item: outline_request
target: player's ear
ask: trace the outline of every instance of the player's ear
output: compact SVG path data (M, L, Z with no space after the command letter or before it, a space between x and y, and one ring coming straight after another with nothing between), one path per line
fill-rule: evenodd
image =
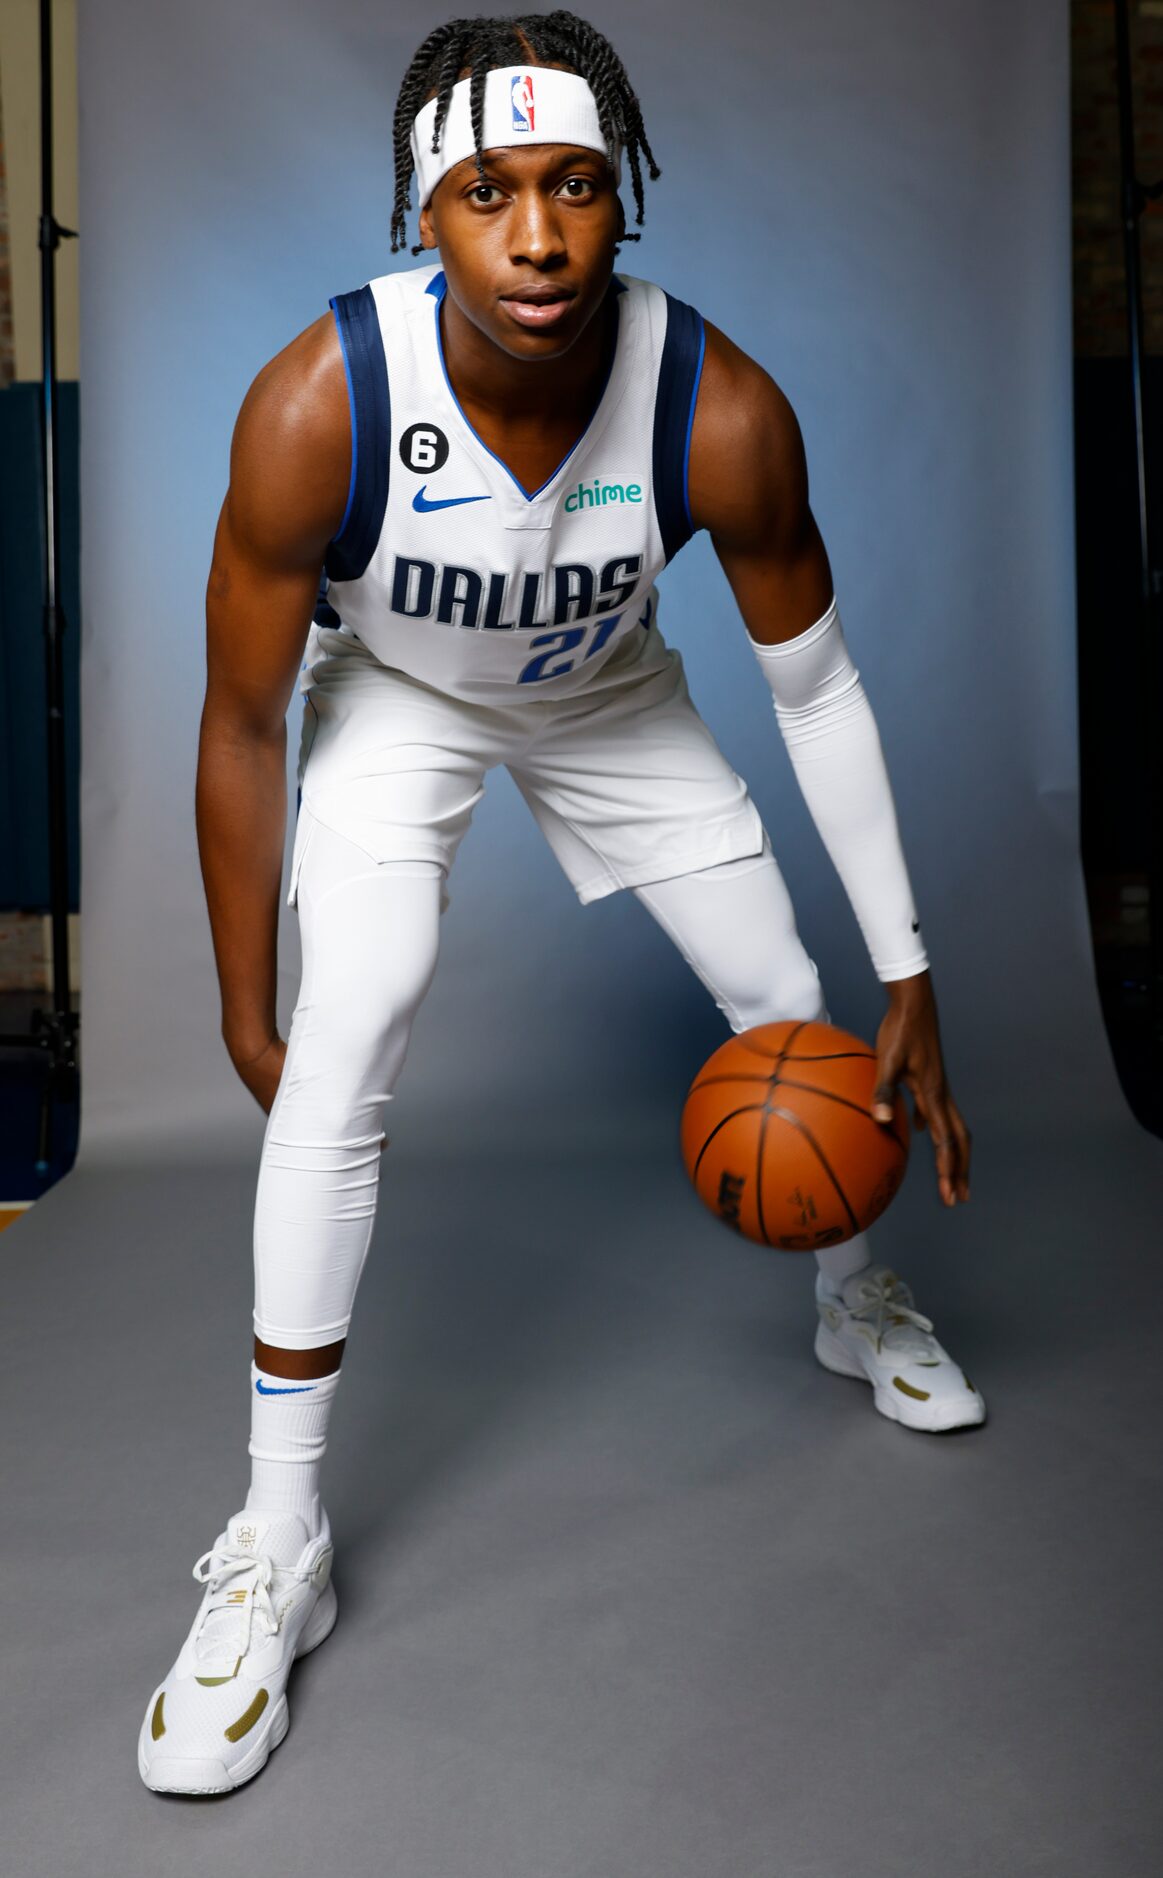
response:
M438 245L437 237L432 222L428 205L420 211L419 220L420 244L426 249L435 249Z

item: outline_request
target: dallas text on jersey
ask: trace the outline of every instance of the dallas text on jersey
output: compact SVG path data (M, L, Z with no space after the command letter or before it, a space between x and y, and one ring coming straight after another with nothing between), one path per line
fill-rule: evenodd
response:
M470 629L514 631L534 630L585 619L626 606L637 585L643 567L641 554L616 556L596 567L576 561L552 565L543 577L540 571L526 571L518 575L395 555L391 586L391 611L411 619L431 618Z

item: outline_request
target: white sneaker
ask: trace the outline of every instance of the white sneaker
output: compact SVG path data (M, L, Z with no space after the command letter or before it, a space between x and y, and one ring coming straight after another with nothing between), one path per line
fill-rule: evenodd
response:
M888 1418L918 1430L941 1431L984 1422L986 1411L983 1397L934 1336L932 1322L916 1310L910 1287L884 1264L871 1264L847 1278L837 1296L817 1276L816 1297L819 1319L814 1352L823 1366L836 1373L862 1378L873 1385L875 1407Z
M285 1685L294 1660L322 1643L334 1625L338 1607L330 1576L333 1548L325 1510L319 1535L311 1540L304 1520L295 1513L236 1512L212 1548L193 1565L193 1577L206 1586L201 1605L173 1667L148 1704L138 1741L138 1766L145 1785L158 1792L207 1794L231 1791L257 1774L286 1733L289 1719Z

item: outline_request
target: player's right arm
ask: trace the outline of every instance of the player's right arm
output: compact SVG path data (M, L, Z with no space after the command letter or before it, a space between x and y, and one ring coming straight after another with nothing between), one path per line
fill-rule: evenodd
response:
M346 379L334 318L330 310L262 368L243 400L231 443L229 485L218 522L206 594L207 678L199 741L195 807L199 852L220 986L222 1036L237 1071L265 1110L273 1101L285 1052L276 1027L277 928L286 822L286 713L297 682L327 545L338 530L348 498L351 444Z

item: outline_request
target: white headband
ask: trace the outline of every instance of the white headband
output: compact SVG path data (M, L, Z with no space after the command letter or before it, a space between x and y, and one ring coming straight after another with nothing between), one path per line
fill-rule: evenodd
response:
M600 127L596 100L587 82L580 75L548 67L515 66L490 70L485 76L482 149L533 143L561 143L594 149L608 156L606 140ZM437 151L431 149L438 100L430 99L416 115L411 132L411 152L418 185L418 207L425 207L441 178L458 163L476 154L469 107L471 78L454 84ZM614 145L614 177L620 181L620 150Z

